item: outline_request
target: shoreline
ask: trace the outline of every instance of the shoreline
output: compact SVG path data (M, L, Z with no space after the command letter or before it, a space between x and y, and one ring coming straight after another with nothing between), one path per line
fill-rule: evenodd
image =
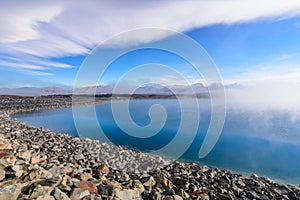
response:
M182 163L177 161L169 163L160 157L135 151L119 146L112 145L89 139L82 139L40 128L35 128L11 118L10 115L17 112L25 112L68 107L72 106L72 99L68 97L51 98L47 97L23 97L1 96L0 101L0 144L1 158L0 158L2 178L0 182L0 199L4 199L10 195L11 199L21 198L26 199L33 199L45 195L50 199L81 199L77 196L88 199L189 199L271 199L275 198L290 199L300 199L300 188L296 186L277 183L267 178L259 177L255 174L250 177L228 171L195 164Z

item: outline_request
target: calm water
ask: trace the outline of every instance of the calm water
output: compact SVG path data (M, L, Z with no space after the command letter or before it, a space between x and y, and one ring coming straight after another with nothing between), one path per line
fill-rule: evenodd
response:
M276 111L265 112L239 111L228 109L224 128L222 134L215 147L205 159L199 159L197 155L208 127L210 119L209 100L199 100L201 115L198 132L191 146L180 159L187 161L194 161L211 166L227 169L246 174L255 173L264 176L270 177L279 181L299 185L300 183L300 147L297 143L297 137L300 133L300 124L298 120L289 116L289 113ZM159 104L163 105L168 116L164 127L155 135L149 138L138 138L130 136L123 132L117 125L112 115L111 106L110 101L96 106L96 110L99 122L106 135L113 143L123 145L147 152L154 151L161 148L170 142L175 135L180 123L180 108L177 100L130 100L130 114L134 121L139 125L144 126L150 123L150 119L148 115L148 110L152 104ZM13 116L18 119L36 127L43 127L58 132L69 133L74 136L78 135L74 122L71 108L48 110L31 113L17 114ZM99 134L89 121L89 113L85 111L92 107L78 107L82 110L80 118L86 125L81 136L89 132L88 136L95 139L99 138ZM297 144L291 144L288 139ZM194 108L188 108L192 112ZM280 141L284 140L287 142L277 142ZM189 134L188 131L183 134Z

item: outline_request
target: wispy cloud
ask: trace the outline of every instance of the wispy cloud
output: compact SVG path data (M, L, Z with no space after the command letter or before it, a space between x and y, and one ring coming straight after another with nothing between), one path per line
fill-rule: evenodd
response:
M300 84L300 64L275 64L271 65L268 65L260 67L254 67L251 69L246 70L237 76L223 81L227 84L234 83L251 84L264 83L268 83L272 84L276 82L279 83L286 83L291 84L295 83L296 84Z
M7 1L1 3L0 12L0 21L1 25L0 34L0 53L9 55L13 57L24 57L29 56L48 58L88 54L93 47L105 41L109 38L120 33L134 29L146 27L152 27L170 29L177 31L182 32L196 28L214 24L231 24L267 18L276 19L291 17L300 14L300 1L296 0L281 0L251 1L229 0L225 2L220 0L212 1L154 1L142 2L135 0L128 1L63 1ZM129 38L123 38L118 43L123 44L145 42L156 40L167 36L165 35L145 34L139 35L134 35ZM69 68L70 66L64 64L35 62L35 64L29 63L17 64L16 67L25 68L47 68Z
M51 76L55 74L52 73L39 71L35 70L36 71L30 70L25 70L24 73L32 75L45 76Z
M37 65L30 64L20 63L16 63L4 61L0 61L0 66L5 67L19 68L24 69L38 70L42 70L46 69L45 67Z
M284 54L278 57L278 60L283 61L281 60L286 60L291 58L300 57L300 52L296 52L294 53L288 54Z

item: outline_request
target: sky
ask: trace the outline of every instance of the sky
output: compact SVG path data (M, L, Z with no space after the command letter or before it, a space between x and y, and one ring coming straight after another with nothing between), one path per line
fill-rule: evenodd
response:
M300 0L246 0L180 1L176 0L152 1L140 1L136 0L118 1L8 1L0 1L0 86L9 88L29 86L41 87L48 86L71 87L83 61L91 53L93 49L116 35L136 29L145 28L156 28L172 30L189 36L204 48L216 65L225 84L250 84L257 83L266 85L273 83L300 84ZM123 56L113 63L99 83L104 84L113 84L125 73L135 66L155 62L170 66L184 75L193 83L201 82L201 78L195 72L193 67L177 56L167 52L148 49L141 51L133 52ZM152 33L122 38L118 45L124 46L158 41L172 36ZM163 78L165 84L178 84L177 80L158 71L149 81L155 82L155 78ZM111 44L113 48L121 48L112 44Z

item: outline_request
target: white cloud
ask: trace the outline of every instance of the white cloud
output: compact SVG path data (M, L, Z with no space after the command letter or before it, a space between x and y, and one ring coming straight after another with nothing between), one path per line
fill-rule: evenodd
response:
M0 52L8 54L14 57L25 57L28 55L48 58L87 54L93 47L117 34L134 29L148 27L171 29L176 31L183 32L198 27L221 23L226 24L238 23L265 18L273 18L277 19L289 17L296 15L300 13L300 0L273 0L257 1L252 0L246 1L234 0L220 1L222 0L206 1L143 1L131 0L129 1L48 1L11 1L1 2L0 13ZM143 34L138 36L134 35L129 38L123 38L119 43L149 42L167 36L163 34ZM50 65L47 67L55 67L63 65Z
M300 52L294 52L296 53L284 54L278 57L278 60L281 61L286 60L297 57L300 57Z
M29 2L15 1L8 1L4 3L1 1L0 14L0 22L1 26L0 35L0 42L4 43L9 42L15 42L29 40L37 39L41 37L39 30L39 23L49 23L56 16L60 13L61 9L58 5L44 4L34 1Z
M16 63L4 61L0 61L0 66L7 67L17 68L26 69L37 70L41 70L46 69L45 67L37 65L29 64L20 63Z
M32 75L45 76L51 76L55 74L49 72L45 72L33 70L27 70L25 71L24 72L24 73Z
M281 64L279 65L273 65L261 67L254 67L243 72L236 77L228 80L224 80L225 85L226 84L231 83L240 83L248 85L261 83L260 84L272 83L276 82L292 84L300 84L300 65L295 65L289 64L291 65L285 65Z

